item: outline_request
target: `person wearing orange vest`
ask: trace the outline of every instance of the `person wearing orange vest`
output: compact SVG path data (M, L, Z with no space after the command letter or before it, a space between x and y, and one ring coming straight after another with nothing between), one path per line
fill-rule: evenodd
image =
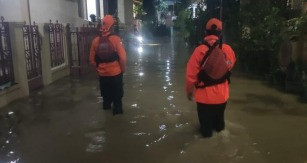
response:
M222 30L222 23L219 19L213 18L207 22L206 27L206 35L204 39L205 44L199 45L194 51L189 60L187 64L186 71L186 91L188 99L192 101L193 95L197 105L197 109L199 121L200 122L201 132L204 137L211 137L214 131L219 132L225 129L224 113L229 95L229 80L225 80L219 83L203 87L198 87L199 81L198 75L201 70L201 64L210 47L217 44ZM235 53L229 45L225 44L220 44L221 51L225 56L225 58L229 71L232 69L236 61ZM202 84L206 84L205 80Z
M103 98L103 109L110 109L113 102L113 114L123 114L122 103L122 99L124 91L123 90L123 73L125 72L126 64L126 53L121 40L119 37L113 34L115 19L110 15L106 15L102 20L101 35L95 38L92 42L89 59L91 64L95 67L98 74L100 78L100 91Z

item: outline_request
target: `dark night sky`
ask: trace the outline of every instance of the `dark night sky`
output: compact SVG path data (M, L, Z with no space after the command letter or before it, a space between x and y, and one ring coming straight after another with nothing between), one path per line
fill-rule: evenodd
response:
M145 12L149 14L154 14L154 8L153 4L154 0L143 0L143 7Z

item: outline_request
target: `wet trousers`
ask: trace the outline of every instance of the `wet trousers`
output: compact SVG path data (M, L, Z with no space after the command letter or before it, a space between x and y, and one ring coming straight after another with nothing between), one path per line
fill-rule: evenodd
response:
M204 137L211 137L213 133L213 131L219 132L223 130L225 128L224 113L226 107L227 101L226 103L220 104L209 104L197 103L197 106L198 116L201 128L201 132Z
M114 76L100 76L100 89L101 95L103 98L103 109L111 109L111 106L113 102L113 114L119 114L123 113L122 106L122 99L124 91L123 90L123 75L121 72L121 74Z

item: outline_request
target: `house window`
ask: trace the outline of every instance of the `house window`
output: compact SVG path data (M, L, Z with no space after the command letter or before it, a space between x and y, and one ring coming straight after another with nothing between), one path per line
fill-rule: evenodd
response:
M96 0L87 0L87 19L90 20L91 20L90 15L95 14L93 15L97 16L97 11Z

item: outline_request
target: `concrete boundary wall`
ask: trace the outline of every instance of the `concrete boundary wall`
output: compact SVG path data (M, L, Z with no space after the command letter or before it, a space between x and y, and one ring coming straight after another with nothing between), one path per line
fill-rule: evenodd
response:
M11 102L15 100L29 95L29 89L26 64L24 43L23 32L22 28L25 23L17 22L10 22L9 25L12 53L15 84L8 88L0 91L0 108L7 105ZM46 86L66 76L70 75L70 71L68 51L66 36L66 27L63 34L64 38L63 43L65 60L64 64L54 68L51 68L50 41L49 35L48 24L46 23L44 24L37 24L39 27L39 31L42 42L41 47L41 57L42 71L43 85ZM66 24L63 24L64 28Z
M23 23L9 23L10 32L11 44L12 51L13 65L14 72L15 84L9 88L0 91L0 107L2 107L19 98L24 97L29 95L29 89L27 76L26 65L25 54L23 38L23 30L22 32Z

